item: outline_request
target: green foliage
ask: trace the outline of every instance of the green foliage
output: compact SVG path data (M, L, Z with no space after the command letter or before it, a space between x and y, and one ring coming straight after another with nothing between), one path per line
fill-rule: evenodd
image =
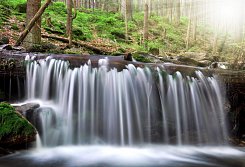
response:
M3 4L1 4L3 2L0 2L0 22L0 26L3 25L4 22L8 21L8 18L11 13L11 11Z
M11 29L15 30L19 30L18 25L16 24L12 24L11 27Z
M73 25L73 34L75 39L84 40L90 40L99 37L104 38L108 38L114 40L120 38L121 35L124 34L124 23L122 19L120 18L119 14L114 14L109 12L105 12L98 10L91 11L87 10L88 11L84 12L77 11L77 16L75 20L74 18ZM47 31L51 33L55 32L60 34L65 35L66 13L66 8L63 2L54 2L53 4L48 7L43 16L43 18L42 22L43 26ZM51 21L52 27L48 26L46 19L51 18Z
M10 10L15 10L19 8L18 6L20 6L26 4L26 0L1 0L0 3L0 7L1 5Z
M181 17L179 24L171 22L165 17L157 16L152 13L149 17L149 38L146 44L148 46L144 48L143 39L144 12L133 12L133 20L128 21L128 29L129 41L125 42L125 22L120 12L118 12L116 6L107 2L110 7L109 11L103 11L96 9L89 9L81 8L77 10L77 16L73 23L73 38L76 40L80 40L89 41L98 38L104 38L113 41L120 46L119 50L116 52L132 52L136 51L141 52L148 52L152 50L160 50L160 54L164 52L179 53L188 51L191 52L202 52L211 53L213 48L212 43L214 32L205 25L199 25L197 28L197 40L193 41L191 33L191 40L189 49L187 50L185 45L188 23L189 21L187 17ZM42 17L42 27L49 33L61 36L66 36L66 21L67 13L65 4L62 2L53 2L46 10ZM0 27L7 21L9 17L14 15L19 21L25 21L25 17L24 8L27 1L25 0L0 0ZM218 54L224 54L225 56L232 53L235 47L230 45L231 41L228 42L224 41L222 46L222 41L218 41L218 49L217 47ZM14 24L10 26L12 30L20 31L17 25ZM136 57L140 61L144 61L142 57ZM44 0L41 0L44 4ZM59 50L53 49L57 51Z
M0 103L0 140L4 137L8 137L18 135L23 135L27 136L30 135L35 134L35 130L31 124L29 124L29 122L21 117L20 115L16 113L14 108L10 105L6 103Z

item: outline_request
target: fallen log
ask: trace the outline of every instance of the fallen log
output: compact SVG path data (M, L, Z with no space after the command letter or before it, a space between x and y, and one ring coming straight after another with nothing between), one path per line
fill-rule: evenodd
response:
M56 54L34 53L28 53L24 52L14 51L2 50L4 51L0 51L0 75L6 74L17 75L19 76L20 74L25 75L25 58L28 54L31 57L36 57L35 60L44 59L50 56L51 58L58 59L66 61L69 61L71 68L79 67L86 63L90 60L93 67L98 67L98 60L107 57L109 60L109 68L117 68L119 71L126 68L126 65L131 64L135 65L137 67L145 67L145 66L154 68L158 67L163 70L170 74L176 73L174 72L179 71L185 76L193 76L197 70L201 71L207 76L216 75L220 77L223 82L228 83L245 83L245 71L237 71L217 69L212 69L197 67L182 65L178 65L171 63L148 63L125 61L123 55L119 56L94 55L90 55L68 54ZM66 39L64 38L60 38L61 40ZM69 41L67 39L63 41Z
M84 47L92 51L97 54L103 54L101 55L111 54L111 53L104 50L103 50L91 45L89 45L85 43L74 41L72 41L73 44L77 46ZM58 36L43 34L42 35L43 38L47 38L57 40L65 43L69 43L69 39L67 38L62 37Z

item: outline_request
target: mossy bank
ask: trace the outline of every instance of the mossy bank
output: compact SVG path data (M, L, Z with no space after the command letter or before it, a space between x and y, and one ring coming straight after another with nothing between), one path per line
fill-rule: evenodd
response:
M26 145L31 142L35 140L36 133L36 129L23 117L18 113L14 110L16 109L9 104L3 102L1 103L0 104L0 146L3 147L13 147L21 145Z

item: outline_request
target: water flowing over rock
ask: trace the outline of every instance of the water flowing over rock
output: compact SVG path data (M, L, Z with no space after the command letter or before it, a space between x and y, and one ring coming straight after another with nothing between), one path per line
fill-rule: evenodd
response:
M154 69L136 67L130 64L120 72L115 69L108 69L108 59L100 59L98 68L92 68L90 62L78 68L71 69L68 62L64 61L47 58L46 60L33 61L29 61L27 65L27 95L29 100L41 100L43 108L37 110L37 116L41 123L40 127L42 144L46 146L68 145L75 144L99 144L130 145L152 143L177 144L177 145L197 143L198 144L222 144L227 137L224 118L223 99L217 81L214 77L205 77L200 71L196 71L196 78L192 77L184 76L177 72L171 76L158 68Z

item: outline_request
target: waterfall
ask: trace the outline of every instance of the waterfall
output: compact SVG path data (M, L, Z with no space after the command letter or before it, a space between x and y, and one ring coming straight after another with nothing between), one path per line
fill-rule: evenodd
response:
M153 143L174 144L179 145L190 144L207 145L224 143L226 135L223 104L221 92L216 79L213 77L206 77L199 71L195 72L196 77L183 76L180 72L170 75L160 69L140 68L130 64L122 71L107 68L109 63L108 59L103 59L99 60L99 67L93 69L90 62L78 68L71 69L68 62L64 61L47 58L46 60L32 61L28 61L27 66L27 94L28 100L40 100L46 106L37 110L40 127L42 144L47 147L61 145L97 144L124 145L149 144Z

